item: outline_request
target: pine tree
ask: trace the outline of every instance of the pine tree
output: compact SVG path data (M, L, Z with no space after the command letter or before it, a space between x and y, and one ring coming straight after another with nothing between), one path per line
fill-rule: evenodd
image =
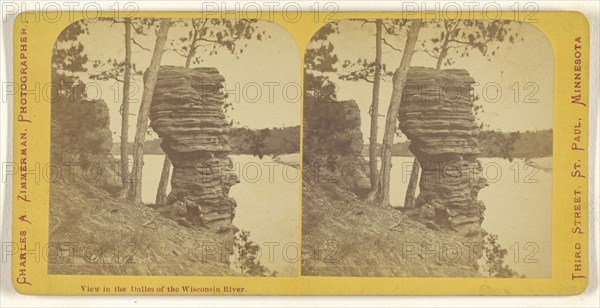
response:
M142 176L143 168L143 156L145 137L148 126L148 116L159 69L168 33L171 23L170 19L161 19L159 28L150 65L144 75L144 89L137 121L134 148L133 167L132 176L135 176L128 193L129 198L136 204L141 203Z

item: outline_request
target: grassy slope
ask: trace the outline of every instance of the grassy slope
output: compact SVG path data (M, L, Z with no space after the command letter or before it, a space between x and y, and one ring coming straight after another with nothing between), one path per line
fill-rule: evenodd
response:
M50 198L51 204L50 208L51 216L49 238L52 247L62 247L61 257L49 263L49 274L143 275L213 276L236 275L225 263L202 258L202 244L213 244L214 240L199 231L181 226L175 222L160 215L157 211L142 205L136 206L114 199L105 191L82 181L76 181L70 183L58 182L52 183ZM76 243L73 255L69 253L67 242ZM116 255L134 262L113 262ZM56 256L56 249L50 249L50 256ZM115 244L117 244L120 252L116 253ZM97 262L100 255L102 262Z
M333 184L317 184L306 180L303 184L303 213L302 234L303 256L302 269L303 275L316 276L393 276L416 277L481 277L480 273L470 265L468 247L461 243L469 240L444 231L434 231L421 223L410 219L399 211L388 207L383 207L359 200L350 192L341 189ZM441 247L461 247L460 258L450 250L434 249L428 253L421 245L437 245ZM338 247L325 249L327 241L334 241Z

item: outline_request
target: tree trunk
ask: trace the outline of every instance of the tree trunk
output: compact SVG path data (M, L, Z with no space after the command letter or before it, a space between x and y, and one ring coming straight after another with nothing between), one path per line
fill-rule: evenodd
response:
M192 43L191 44L190 49L186 58L185 68L188 69L190 68L191 64L191 62L195 54L196 44L195 39L196 41L196 32L195 32Z
M191 63L191 57L187 57L186 59L185 68L189 68Z
M166 204L167 196L167 189L172 163L169 157L166 154L163 164L159 186L157 192L155 205L159 206L163 206Z
M441 68L442 62L444 58L443 58L440 53L440 57L438 57L436 65L436 70L440 70Z
M413 163L411 174L406 193L404 207L411 208L415 207L415 198L417 185L419 177L420 165L420 164L416 157L415 156Z
M394 73L393 78L393 89L387 114L382 149L381 180L380 184L381 186L379 190L381 204L385 206L390 206L389 195L391 163L392 146L397 127L397 118L403 94L403 87L405 83L417 40L419 32L422 26L422 20L413 20L410 27L402 57L401 62L399 66Z
M125 28L125 65L123 89L123 99L121 111L121 142L120 146L121 168L121 178L123 187L126 188L128 184L129 168L128 149L129 111L130 88L131 76L131 20L127 17L124 22Z
M445 41L441 49L440 54L437 60L436 67L435 69L439 71L440 70L444 59L447 53L447 41Z
M170 19L162 19L160 25L150 65L145 73L144 80L144 90L137 120L136 131L134 146L134 160L133 173L135 177L129 192L129 196L135 204L141 203L142 176L143 164L143 148L145 140L146 131L148 126L148 116L159 69L170 24Z
M451 33L447 29L445 37L444 35L444 40L441 47L439 55L437 59L436 67L435 69L439 71L446 56L448 51L448 46Z
M379 110L379 98L381 74L382 42L382 19L376 19L376 40L375 45L376 49L375 62L375 68L372 95L371 115L369 146L370 183L372 192L377 189L378 174L377 157L377 137Z
M166 204L167 196L167 190L172 163L168 155L165 155L164 161L156 197L155 206L163 206ZM192 41L187 57L186 56L185 68L189 69L191 65L191 62L195 54L196 45L197 30L194 34Z

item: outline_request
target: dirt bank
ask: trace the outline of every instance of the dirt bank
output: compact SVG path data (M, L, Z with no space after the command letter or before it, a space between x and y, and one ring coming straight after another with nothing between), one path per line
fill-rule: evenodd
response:
M410 219L400 211L360 200L354 194L331 183L317 183L307 179L303 183L302 274L312 276L362 276L379 277L384 276L419 277L482 277L475 267L474 238L472 243L469 238L459 236L452 231L437 231L421 223Z
M143 205L135 206L129 203L115 198L105 191L83 181L75 180L69 183L61 182L52 183L50 195L50 224L49 229L50 253L49 274L137 275L210 276L237 275L226 263L228 259L227 254L219 249L215 252L208 252L210 248L221 247L215 240L211 239L206 232L184 227L172 220L162 216L152 208Z

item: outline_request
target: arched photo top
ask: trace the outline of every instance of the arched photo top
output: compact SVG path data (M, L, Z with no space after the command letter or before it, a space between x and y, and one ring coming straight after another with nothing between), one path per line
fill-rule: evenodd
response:
M303 222L303 244L310 248L322 234L353 234L339 242L360 244L346 247L345 264L356 264L351 270L308 262L302 266L303 274L315 276L436 276L468 277L472 275L542 278L552 277L552 167L554 135L554 52L545 34L533 25L505 20L461 20L343 19L326 25L316 32L305 51L304 62L305 93L304 98L303 157L305 165L313 166L325 161L331 165L362 166L349 172L341 172L337 184L344 193L328 194L309 177L304 177L303 215L314 219ZM327 214L338 210L329 204L350 204L354 211L361 213L361 222L386 215L378 209L393 207L410 216L399 224L403 234L414 232L409 225L410 217L425 225L411 241L427 242L427 236L440 239L440 233L428 230L444 230L463 238L479 238L481 245L507 247L516 242L534 242L539 245L538 262L532 265L505 259L506 273L500 273L460 260L472 272L426 273L409 265L400 270L377 272L363 267L364 260L398 269L407 264L393 261L403 257L391 255L372 260L368 253L386 247L400 247L405 239L394 230L390 235L386 229L375 230L375 222L361 229L347 216ZM451 182L441 165L461 164L474 172L463 182ZM535 168L535 180L526 184L508 175L517 167L520 176ZM446 93L451 85L463 86L459 92ZM360 196L362 204L346 197L346 193ZM496 167L500 175L495 179L492 172ZM511 220L513 228L506 228L507 219Z
M50 242L66 241L117 242L130 236L131 227L144 231L141 253L153 256L158 262L140 264L131 275L208 276L298 276L298 262L289 261L281 251L268 264L257 259L256 243L297 243L299 236L300 182L281 172L289 165L299 166L300 148L301 69L299 52L295 41L283 27L269 21L240 19L131 19L82 20L67 27L56 41L53 52L52 77L56 85L51 112L52 162L58 164L73 157L82 161L78 166L98 165L102 176L92 182L76 174L75 184L68 186L62 182L50 183ZM50 274L74 274L119 275L123 269L98 267L92 262L82 262L75 266L51 263L47 266ZM203 259L195 248L207 240L221 245L223 253ZM150 232L149 223L162 229L157 233Z
M420 30L410 66L430 67L436 69L466 69L477 83L477 104L482 104L484 112L477 115L485 127L492 129L503 129L503 126L514 124L511 129L525 131L552 127L552 120L554 81L554 51L545 34L533 24L504 20L437 20L424 22ZM371 86L366 87L362 85L372 85L375 71L376 45L376 19L345 19L328 23L315 33L305 51L304 60L305 80L325 80L339 100L356 100L362 110L368 110L372 99ZM405 49L406 35L411 20L399 19L381 19L381 97L384 103L391 93L391 76L398 67ZM363 113L362 126L368 132L369 121ZM501 88L502 95L496 98L491 94L494 88ZM489 93L481 95L484 87ZM535 120L528 117L535 114ZM523 119L515 120L513 115ZM518 92L515 83L518 83Z

